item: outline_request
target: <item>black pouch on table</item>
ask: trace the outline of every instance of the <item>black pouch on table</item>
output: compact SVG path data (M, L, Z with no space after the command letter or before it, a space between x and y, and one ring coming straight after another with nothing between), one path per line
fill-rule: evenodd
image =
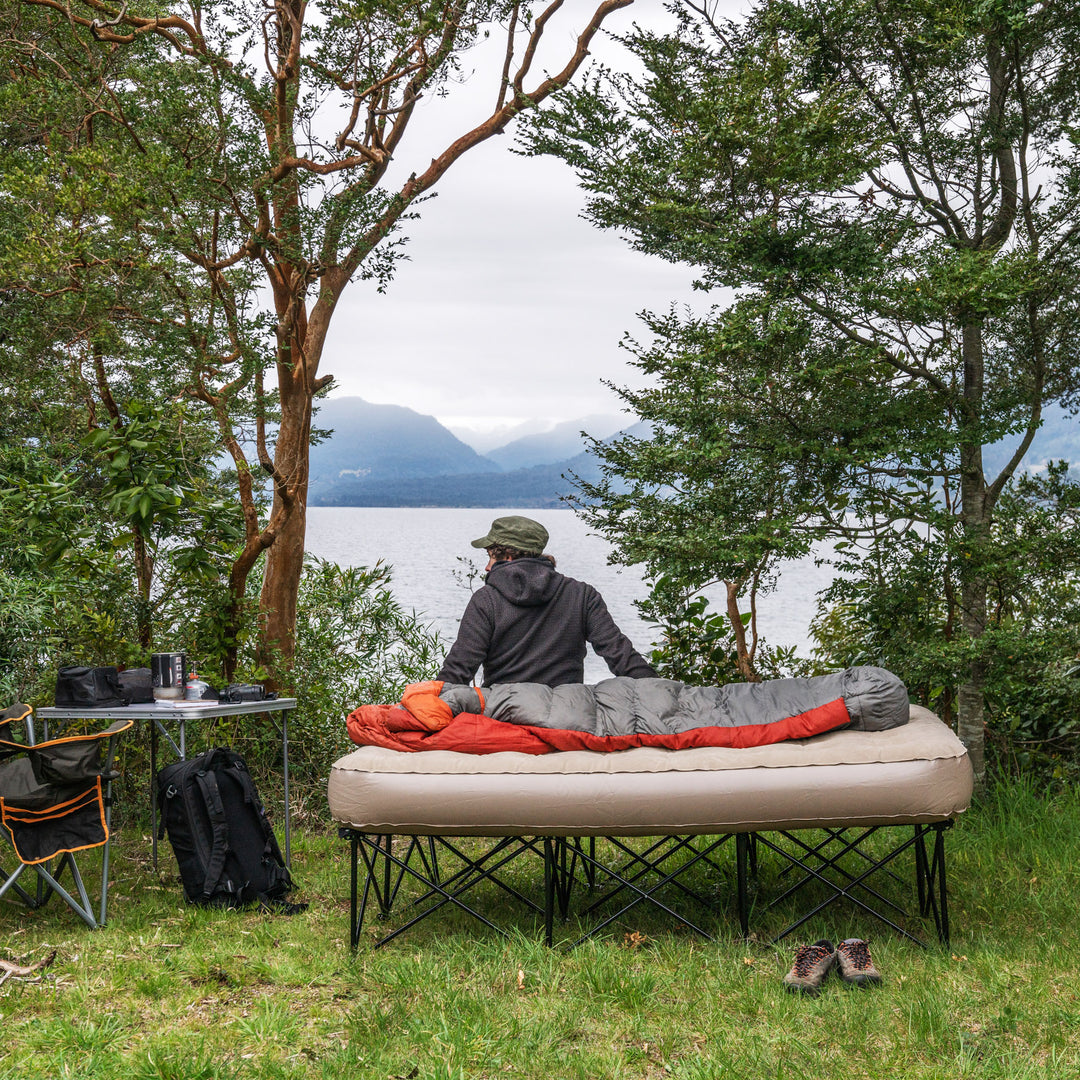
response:
M148 667L126 669L119 672L119 681L121 689L121 696L130 704L146 704L154 701L151 671Z
M56 707L85 709L96 708L113 708L129 704L123 694L118 669L114 666L95 667L79 666L68 666L59 668L54 699Z

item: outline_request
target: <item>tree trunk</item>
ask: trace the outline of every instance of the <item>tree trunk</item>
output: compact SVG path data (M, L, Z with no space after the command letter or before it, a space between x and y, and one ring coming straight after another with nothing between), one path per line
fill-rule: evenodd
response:
M261 663L272 671L291 667L295 646L295 627L298 593L304 561L312 397L299 370L281 372L279 379L281 395L281 421L274 454L275 485L270 520L278 523L268 549L260 605L261 634L259 651Z
M986 628L986 582L982 566L990 524L990 511L983 468L981 438L978 427L983 397L983 352L981 323L970 319L962 328L962 354L964 366L964 394L966 413L960 438L961 494L961 520L963 532L963 545L961 572L961 619L965 635L973 644L978 642ZM974 659L970 663L965 680L959 687L957 698L957 735L967 749L974 772L976 791L985 789L985 708L984 697L986 666L982 659Z
M260 662L271 670L290 668L295 650L295 629L299 586L304 564L306 518L307 454L296 457L295 473L304 472L303 484L296 490L295 501L272 545L268 550L260 604L261 621Z
M327 274L319 298L308 316L302 296L287 295L287 306L293 313L293 331L288 347L279 347L278 371L281 417L273 461L274 494L270 517L269 543L260 604L260 662L271 671L290 669L295 649L295 629L299 588L304 565L310 441L314 397L326 380L317 377L322 351L341 286L336 275Z
M154 567L154 560L147 548L144 538L137 529L133 529L134 562L136 571L138 595L139 600L137 610L137 630L139 645L145 650L149 650L152 644L151 605L151 595Z
M762 677L756 672L747 646L745 625L739 610L738 597L742 584L738 582L725 582L727 614L734 635L738 668L743 678L748 682L760 682Z

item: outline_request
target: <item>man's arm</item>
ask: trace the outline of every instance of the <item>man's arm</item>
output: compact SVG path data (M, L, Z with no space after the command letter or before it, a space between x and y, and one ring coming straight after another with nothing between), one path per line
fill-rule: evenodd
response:
M487 657L493 632L493 622L487 605L478 591L472 595L461 620L456 641L449 651L436 678L448 683L471 685L480 666Z
M602 597L592 586L586 585L585 609L586 621L586 637L596 652L607 664L613 675L637 678L656 678L657 674L640 653L636 651L628 637L622 633L614 622Z

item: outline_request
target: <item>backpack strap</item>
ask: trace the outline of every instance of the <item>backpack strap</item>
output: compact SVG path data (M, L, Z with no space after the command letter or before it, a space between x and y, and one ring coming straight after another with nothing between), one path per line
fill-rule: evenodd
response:
M229 832L216 775L211 769L205 768L196 773L196 780L202 793L212 828L211 852L207 864L203 889L203 899L207 901L216 887L223 872L228 846Z
M245 802L252 806L264 838L264 844L261 860L267 880L267 890L255 892L252 898L262 905L276 910L283 906L303 910L307 905L288 905L278 897L293 887L291 872L283 863L274 830L267 817L253 780L242 758L237 755L230 759L229 766L241 788Z
M229 766L241 787L245 803L252 806L264 838L264 845L261 861L268 876L268 892L256 892L253 898L257 900L264 906L278 904L273 895L277 891L286 891L293 887L290 871L281 862L275 834L265 812L251 776L242 759L237 756L229 760Z

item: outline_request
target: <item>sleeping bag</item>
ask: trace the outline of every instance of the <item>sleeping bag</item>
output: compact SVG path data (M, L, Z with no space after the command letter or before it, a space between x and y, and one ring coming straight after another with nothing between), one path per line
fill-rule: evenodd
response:
M699 687L661 678L613 678L594 685L567 684L553 688L539 684L513 683L481 688L435 682L415 684L406 689L400 706L364 706L350 714L347 727L354 742L407 750L444 749L481 754L506 750L535 753L572 749L620 750L638 746L658 746L674 749L705 745L750 746L809 736L846 727L867 731L882 730L908 722L909 698L901 679L880 667L862 666L819 677Z

